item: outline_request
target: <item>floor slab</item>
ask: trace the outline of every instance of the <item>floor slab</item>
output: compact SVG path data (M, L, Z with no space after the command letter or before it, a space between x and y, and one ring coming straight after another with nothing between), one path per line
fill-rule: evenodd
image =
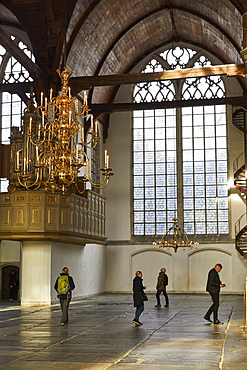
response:
M149 294L149 301L145 303L145 310L141 317L143 325L138 327L133 324L134 310L131 294L105 294L71 302L69 313L69 324L63 327L60 326L60 309L58 304L47 307L20 307L17 303L7 304L0 304L0 368L17 370L41 370L48 369L59 370L63 367L73 370L85 369L92 370L130 370L146 369L151 370L170 369L191 370L197 368L203 370L215 369L224 370L241 370L246 369L247 356L247 336L243 329L243 295L221 295L219 313L224 325L213 325L202 319L211 302L208 294L170 294L170 307L155 308L155 295Z

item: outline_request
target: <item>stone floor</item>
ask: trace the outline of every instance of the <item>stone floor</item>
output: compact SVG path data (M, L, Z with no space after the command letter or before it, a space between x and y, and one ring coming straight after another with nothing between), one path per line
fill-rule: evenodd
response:
M221 325L213 325L207 322L202 318L211 302L208 294L170 294L170 307L155 308L155 294L149 294L149 301L145 303L145 310L141 317L144 326L135 326L132 322L134 311L132 303L132 296L128 294L106 294L72 302L69 311L70 321L67 326L60 326L60 310L58 304L48 307L37 307L27 308L21 307L15 303L0 303L0 368L19 370L40 370L48 369L57 370L66 369L73 370L86 369L103 370L107 369L114 370L145 370L176 369L185 370L194 369L247 370L247 337L243 327L243 295L221 295L220 318L225 323Z

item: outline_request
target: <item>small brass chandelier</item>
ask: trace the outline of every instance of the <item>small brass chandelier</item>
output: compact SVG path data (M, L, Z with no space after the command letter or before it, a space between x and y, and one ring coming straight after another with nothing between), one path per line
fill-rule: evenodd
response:
M10 182L9 191L14 191L21 188L29 190L36 190L40 188L53 192L58 191L65 193L70 185L74 184L77 191L81 194L85 191L87 181L95 188L103 188L108 185L110 177L113 175L112 170L109 166L109 157L106 150L104 158L104 167L100 168L103 178L101 182L95 183L91 177L90 161L89 150L96 147L100 138L98 132L98 122L94 122L92 114L91 117L91 126L88 132L89 141L85 141L84 124L90 110L87 103L87 96L85 92L83 104L79 106L78 100L71 95L71 90L68 85L68 81L71 75L69 68L64 68L63 72L57 71L61 79L61 94L53 97L51 88L49 103L47 98L43 99L43 93L41 93L41 102L39 108L41 115L36 107L34 107L34 97L31 92L31 98L24 114L24 121L21 131L14 127L11 134L11 159Z
M188 236L182 228L178 226L178 221L176 217L174 217L172 221L173 221L173 225L166 231L161 240L157 242L153 242L154 248L156 250L168 250L172 247L176 253L179 247L185 250L185 248L196 249L199 243L195 242L189 240Z

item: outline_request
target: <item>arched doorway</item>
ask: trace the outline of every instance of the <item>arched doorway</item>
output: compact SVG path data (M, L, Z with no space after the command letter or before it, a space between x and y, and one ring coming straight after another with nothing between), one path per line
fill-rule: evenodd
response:
M14 300L18 300L19 282L19 267L13 265L9 265L2 268L2 300L8 300L9 298L9 276L12 271L14 272L15 279L16 285L14 289L14 294L13 296Z

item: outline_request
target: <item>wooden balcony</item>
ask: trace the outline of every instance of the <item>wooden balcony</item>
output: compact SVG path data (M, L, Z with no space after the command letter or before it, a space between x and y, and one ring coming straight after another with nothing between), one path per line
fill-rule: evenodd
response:
M0 239L13 240L50 240L63 242L80 244L93 243L101 243L105 241L105 198L89 190L85 191L84 197L72 194L50 194L42 190L38 191L19 191L11 193L0 193Z

